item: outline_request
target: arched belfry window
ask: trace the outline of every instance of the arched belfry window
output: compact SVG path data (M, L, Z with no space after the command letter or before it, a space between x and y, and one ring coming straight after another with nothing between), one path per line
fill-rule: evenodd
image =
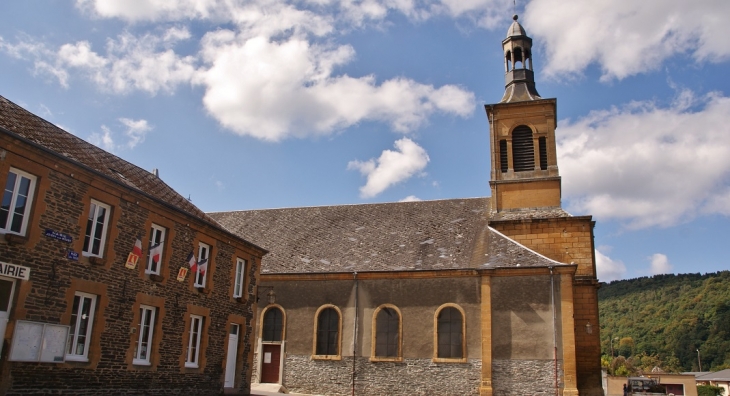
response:
M511 69L511 62L512 60L511 55L512 57L511 51L508 50L505 55L505 62L506 70L508 73Z
M283 313L278 307L272 307L265 312L263 322L262 337L262 341L267 342L278 342L283 340Z
M538 140L539 144L540 164L540 169L543 170L547 170L548 166L547 153L547 142L546 137L540 137Z
M339 348L340 342L340 331L341 317L339 311L332 306L320 309L317 315L316 327L316 336L315 355L322 356L336 356L340 354Z
M465 328L464 323L464 316L462 311L451 303L437 311L436 323L437 353L435 357L442 359L464 359L464 332Z
M372 343L371 360L377 361L381 360L390 361L401 361L402 357L401 352L401 315L399 310L393 305L387 304L378 308L374 314L373 332L374 338Z
M512 133L512 146L513 166L515 172L528 171L533 171L535 168L535 158L534 147L531 129L525 125L521 125L514 129Z
M518 62L521 64L519 68L524 68L524 65L522 55L522 48L518 47L514 49L514 68L518 70Z

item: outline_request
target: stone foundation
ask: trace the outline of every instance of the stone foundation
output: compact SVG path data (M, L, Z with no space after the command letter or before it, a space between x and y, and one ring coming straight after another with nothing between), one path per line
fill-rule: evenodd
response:
M492 362L493 388L493 394L501 396L550 395L555 395L556 375L554 360L495 360ZM562 372L558 371L558 378L561 378Z
M481 360L471 359L466 363L433 363L431 359L405 359L401 363L385 362L371 363L368 358L358 357L355 363L355 395L379 395L390 394L413 395L478 395L481 372ZM287 355L284 369L285 373L284 385L290 392L330 395L352 395L353 359L345 356L342 361L323 361L311 360L310 356Z

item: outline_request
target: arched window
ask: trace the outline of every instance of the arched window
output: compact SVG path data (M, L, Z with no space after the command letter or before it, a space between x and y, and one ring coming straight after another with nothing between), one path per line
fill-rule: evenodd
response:
M454 306L447 306L438 311L436 323L437 341L437 358L448 359L460 359L464 358L464 321L462 312Z
M524 64L522 56L522 48L518 47L514 49L514 69L523 68L524 68ZM518 64L519 62L520 66L518 68Z
M535 165L535 157L533 140L532 135L532 131L528 126L523 125L516 127L512 133L512 144L513 166L515 172L528 171L534 171Z
M267 342L278 342L283 340L283 313L279 308L273 307L267 310L264 315L262 334L262 341Z
M401 338L400 313L396 307L390 306L384 306L378 309L375 314L374 333L375 337L374 344L373 356L376 360L385 358L389 360L400 359L401 355L401 345L400 347Z
M340 327L341 319L340 314L336 308L332 307L327 307L319 310L316 321L316 338L315 355L322 356L335 356L340 355L339 347L340 343Z
M511 58L512 56L511 51L508 50L505 55L505 62L506 70L508 73L511 69L511 63L512 59Z

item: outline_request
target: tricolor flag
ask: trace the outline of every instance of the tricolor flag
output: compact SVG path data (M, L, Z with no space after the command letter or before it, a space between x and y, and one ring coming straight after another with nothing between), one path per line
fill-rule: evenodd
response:
M135 244L133 248L132 253L138 257L141 257L142 255L142 243L139 236L138 236L136 240Z
M150 258L151 256L153 262L156 263L160 263L162 251L162 247L163 247L162 243L158 243L156 244L150 248Z
M198 265L197 260L193 252L191 252L188 257L187 260L188 263L193 273L197 272L198 268Z
M204 259L200 261L198 265L198 271L199 269L200 274L205 275L205 273L207 269L208 259Z

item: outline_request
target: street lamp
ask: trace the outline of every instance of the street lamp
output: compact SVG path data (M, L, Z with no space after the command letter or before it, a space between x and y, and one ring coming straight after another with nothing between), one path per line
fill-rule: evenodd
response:
M620 339L617 337L610 339L611 349L611 355L612 359L614 358L614 354L613 341L617 341Z
M699 349L696 349L698 357L698 361L699 371L702 372L702 368L701 363L700 353Z

